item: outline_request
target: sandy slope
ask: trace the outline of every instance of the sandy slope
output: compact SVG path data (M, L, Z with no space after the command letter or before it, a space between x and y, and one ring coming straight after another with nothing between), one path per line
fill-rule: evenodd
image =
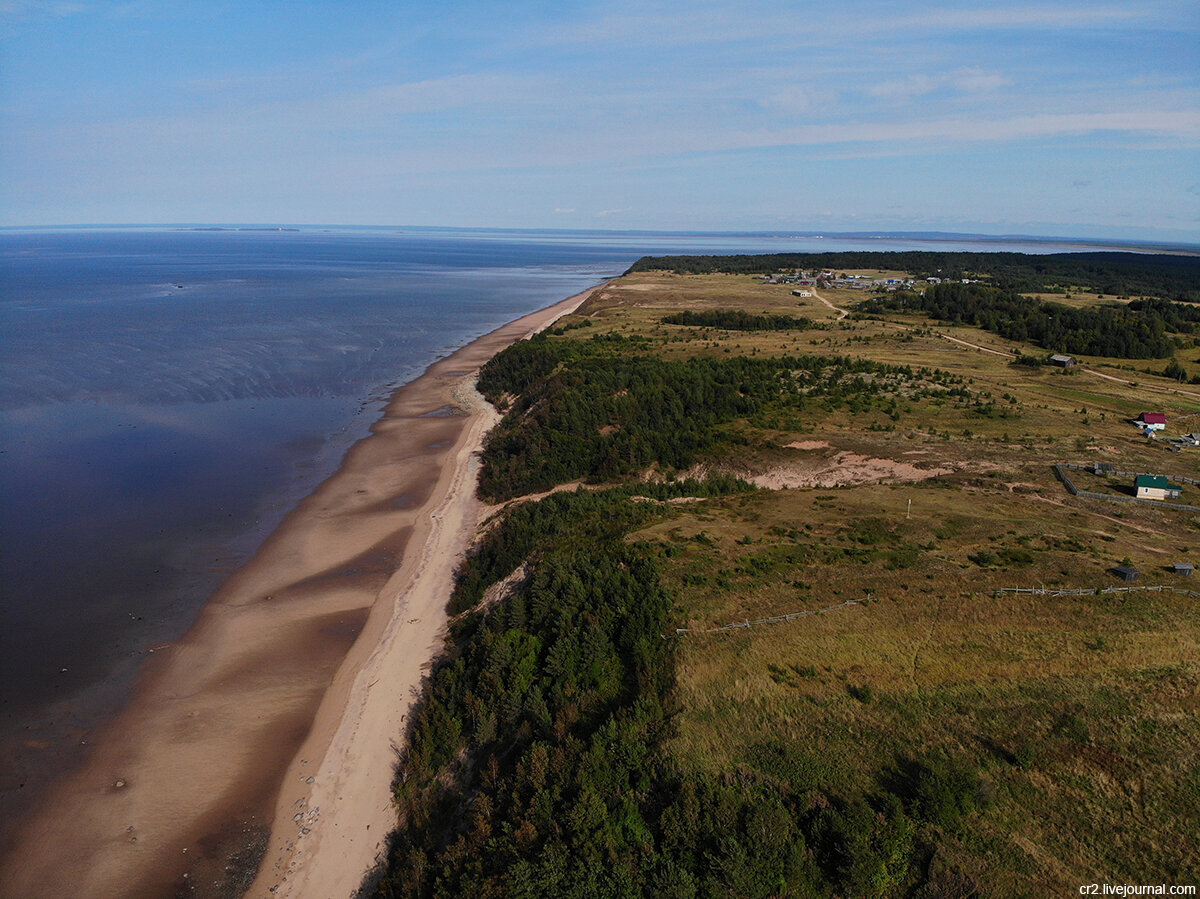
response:
M580 305L589 291L489 333L432 366L422 377L397 391L371 435L351 449L339 470L292 512L249 562L224 584L183 639L147 664L130 705L96 735L86 762L52 791L0 863L0 896L172 897L182 888L196 896L236 894L266 842L267 849L250 895L334 897L349 895L372 866L390 825L389 786L405 715L439 642L454 565L475 530L478 509L474 495L476 452L496 413L473 391L474 371L499 350Z

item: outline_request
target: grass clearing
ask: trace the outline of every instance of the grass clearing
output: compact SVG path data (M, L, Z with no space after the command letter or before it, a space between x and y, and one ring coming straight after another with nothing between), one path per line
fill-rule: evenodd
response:
M979 802L958 827L940 830L930 870L970 879L984 896L1043 895L1094 881L1185 880L1200 864L1194 836L1200 824L1200 599L1170 592L1056 597L994 594L999 587L1099 588L1117 584L1107 569L1127 559L1144 572L1143 583L1188 584L1163 569L1200 551L1200 517L1169 510L1092 503L1068 496L1051 472L1054 461L1105 461L1123 469L1198 474L1196 450L1175 454L1141 436L1128 420L1146 409L1163 410L1181 426L1197 413L1197 400L1122 360L1086 360L1088 367L1135 383L1119 383L1088 371L1016 366L1014 354L1043 355L1041 348L912 315L835 322L836 313L813 298L792 297L790 285L765 285L743 276L632 275L611 286L585 310L595 330L647 337L666 355L833 353L944 373L963 380L970 397L899 399L893 411L808 408L798 421L736 426L745 441L714 462L719 469L742 475L845 458L840 452L950 471L928 481L769 491L690 504L631 538L656 545L676 602L676 627L704 628L828 606L849 598L874 601L778 624L677 638L680 712L670 751L685 770L773 779L819 804L878 794L907 759L939 752L979 770ZM683 308L802 315L827 325L824 331L747 333L660 325L661 315ZM851 309L864 292L820 290L833 305Z

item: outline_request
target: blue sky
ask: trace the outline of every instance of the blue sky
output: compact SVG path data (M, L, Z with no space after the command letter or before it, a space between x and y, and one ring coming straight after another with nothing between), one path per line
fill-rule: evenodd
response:
M0 223L11 225L210 222L689 230L939 230L1200 241L1200 5L1193 0L1093 0L1089 2L725 2L309 2L153 0L0 0Z

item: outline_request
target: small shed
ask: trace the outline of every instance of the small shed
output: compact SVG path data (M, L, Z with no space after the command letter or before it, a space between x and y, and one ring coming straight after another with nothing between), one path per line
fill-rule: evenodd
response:
M1050 364L1065 368L1071 368L1076 365L1076 361L1073 356L1058 354L1050 355Z
M1173 564L1173 573L1186 577L1192 576L1194 569L1193 563L1188 562L1177 562Z
M1134 568L1130 566L1116 566L1110 570L1118 577L1127 582L1136 582L1139 576L1139 572Z

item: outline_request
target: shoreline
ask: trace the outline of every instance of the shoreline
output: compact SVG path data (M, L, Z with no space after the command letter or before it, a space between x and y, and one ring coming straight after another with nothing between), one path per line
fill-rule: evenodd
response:
M474 494L478 449L496 414L473 389L475 371L500 350L579 307L601 284L495 329L429 366L423 375L396 390L369 435L349 449L339 469L291 511L247 563L210 599L185 637L149 661L139 676L129 705L95 735L84 764L57 784L27 820L0 870L0 891L7 895L174 896L179 889L241 894L257 869L250 895L333 895L353 892L367 876L392 827L390 787L404 717L440 644L455 561L473 537L479 506Z

